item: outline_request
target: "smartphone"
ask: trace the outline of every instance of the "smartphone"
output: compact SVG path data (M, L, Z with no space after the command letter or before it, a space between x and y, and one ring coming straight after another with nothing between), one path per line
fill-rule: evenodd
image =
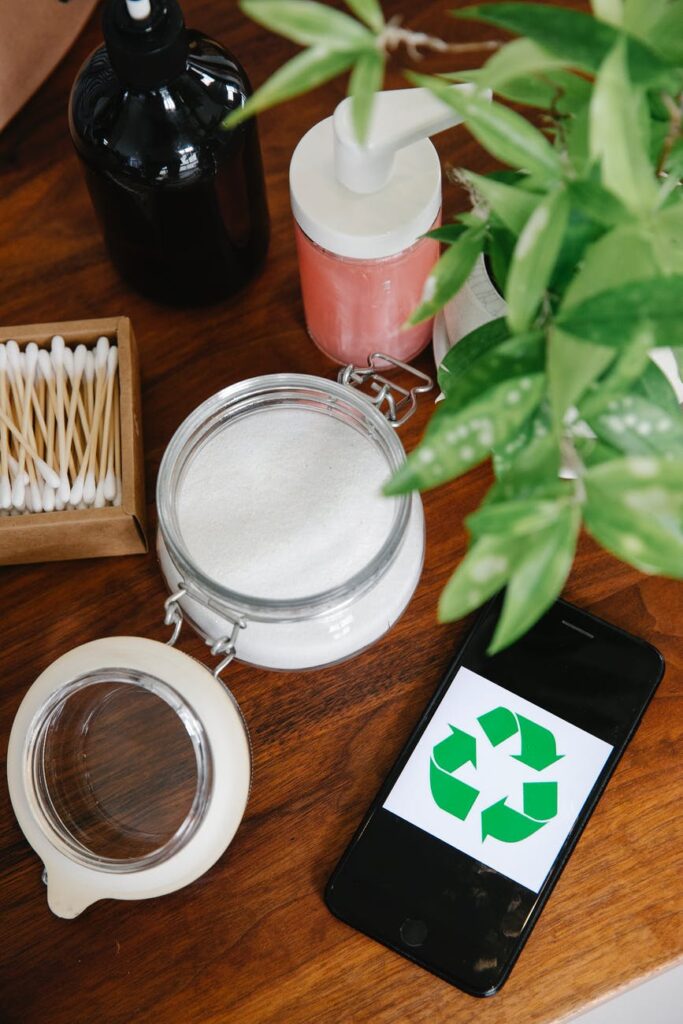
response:
M494 995L506 980L566 862L664 673L663 657L653 646L563 601L557 601L525 637L494 657L486 654L500 610L500 596L485 608L388 776L325 888L325 902L334 915L473 996Z

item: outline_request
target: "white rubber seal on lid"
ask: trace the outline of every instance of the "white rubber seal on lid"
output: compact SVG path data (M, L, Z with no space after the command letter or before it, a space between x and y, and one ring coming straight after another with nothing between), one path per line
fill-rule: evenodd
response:
M240 711L227 689L201 663L164 644L146 638L118 637L97 640L72 650L51 664L30 687L15 717L9 741L7 768L10 797L19 825L46 868L49 907L58 917L73 918L100 898L128 900L149 898L172 892L196 880L212 866L229 845L243 817L250 786L251 764L249 740ZM85 679L84 686L106 674L152 681L150 700L163 691L165 703L180 716L180 708L200 727L204 748L209 754L201 811L181 842L170 844L171 852L136 869L136 861L118 868L105 858L100 863L77 838L67 842L50 820L50 808L41 805L34 779L36 736L48 708L59 705L61 694L71 692ZM121 773L125 785L125 729L121 730Z

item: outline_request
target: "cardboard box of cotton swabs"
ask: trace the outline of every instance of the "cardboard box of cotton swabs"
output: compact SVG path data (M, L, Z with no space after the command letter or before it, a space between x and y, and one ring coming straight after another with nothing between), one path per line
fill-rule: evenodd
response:
M21 395L9 379L13 370L8 366L4 382L0 373L0 389L4 384L4 419L0 417L0 436L13 411L13 431L4 432L13 441L15 454L27 460L24 473L27 489L37 480L38 487L46 487L36 470L38 457L52 451L51 464L59 471L59 436L74 434L74 450L84 466L88 461L95 472L104 465L113 471L115 450L120 467L116 498L102 507L67 507L59 511L27 511L20 515L16 509L0 514L0 565L144 553L147 549L139 366L134 334L128 317L0 327L0 344L13 340L24 353L31 342L49 351L53 337L60 335L73 354L80 345L92 351L102 336L117 347L118 394L115 401L107 400L104 382L98 405L96 380L88 396L83 373L83 402L64 376L62 424L47 425L50 389L53 399L62 397L61 384L43 383L38 370L35 379L41 379L43 413L36 399L30 415L37 414L40 425L25 443L35 459L21 455L21 423ZM111 424L110 437L115 438L115 415L118 408L120 430L107 458L103 424ZM89 442L93 457L89 457L88 434L92 432L92 422L88 423L88 415L99 424L100 439ZM69 480L72 486L79 472L72 458ZM70 398L74 406L73 424L69 424ZM1 461L13 458L6 448ZM42 466L44 477L48 479L49 469ZM15 481L18 467L14 464Z

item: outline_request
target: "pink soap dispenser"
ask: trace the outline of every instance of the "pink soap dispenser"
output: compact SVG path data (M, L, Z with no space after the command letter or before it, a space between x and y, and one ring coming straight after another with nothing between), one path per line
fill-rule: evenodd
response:
M432 321L402 330L403 325L420 301L425 283L439 256L439 242L421 236L441 223L441 161L428 137L459 123L462 119L426 89L407 89L377 93L368 139L362 147L356 140L351 118L351 100L341 101L333 116L315 125L297 144L290 166L290 188L306 324L311 338L324 353L338 363L365 364L369 354L381 351L408 362L431 341ZM452 86L465 91L472 86Z

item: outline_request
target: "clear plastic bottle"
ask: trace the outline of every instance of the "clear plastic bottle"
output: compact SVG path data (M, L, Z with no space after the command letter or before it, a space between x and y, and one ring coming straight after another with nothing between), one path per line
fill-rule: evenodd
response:
M69 112L70 130L112 262L129 285L152 298L173 304L196 304L222 299L245 285L261 267L267 251L269 226L257 125L253 119L228 132L222 124L229 111L243 104L252 91L244 69L226 49L197 31L187 31L176 0L152 0L147 17L137 20L130 13L141 0L106 0L103 23L106 44L95 51L82 68L72 90Z

